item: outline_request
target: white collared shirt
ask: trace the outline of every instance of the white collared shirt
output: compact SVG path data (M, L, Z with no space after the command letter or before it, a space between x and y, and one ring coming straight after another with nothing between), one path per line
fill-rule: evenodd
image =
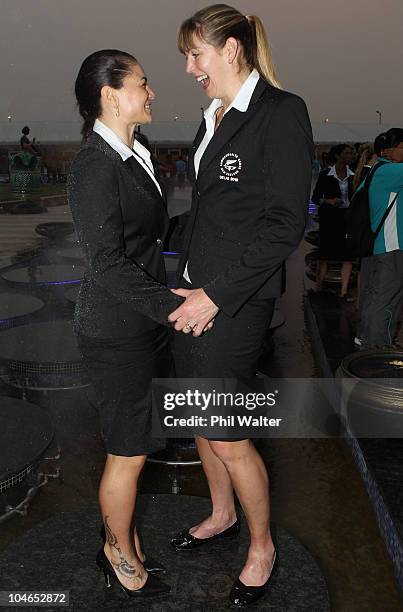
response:
M132 149L125 144L116 134L115 132L98 119L96 119L92 130L102 137L121 157L124 162L131 156L143 167L143 169L147 172L154 182L162 196L161 188L156 179L150 153L147 148L143 146L140 142L135 139L134 140Z
M206 131L204 137L197 150L194 157L194 164L196 179L197 177L201 159L209 143L215 132L216 114L217 109L223 106L222 100L215 98L211 103L204 113L204 117L206 126ZM259 80L260 76L257 70L253 69L248 77L239 90L236 96L224 113L224 116L232 107L241 112L246 112L249 106L252 95ZM188 262L186 265L183 276L187 282L191 283L188 272Z
M197 178L200 162L201 159L209 143L215 132L216 112L223 104L222 100L215 98L211 103L204 113L204 117L206 126L206 133L197 150L194 157L194 165L196 177ZM249 104L259 78L259 72L254 68L246 80L242 85L233 101L228 107L224 113L224 115L228 113L231 108L234 108L245 113L249 106Z
M354 176L354 172L347 165L346 172L346 176L343 180L339 178L336 172L335 165L333 165L328 172L328 176L332 176L338 180L341 193L342 204L341 208L346 208L349 206L348 187L348 180L350 176Z

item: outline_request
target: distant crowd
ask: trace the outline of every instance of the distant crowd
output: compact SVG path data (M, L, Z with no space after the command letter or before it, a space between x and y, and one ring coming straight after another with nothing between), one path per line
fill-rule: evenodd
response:
M357 348L364 349L376 346L395 347L400 313L403 303L403 196L401 192L403 187L403 128L394 128L377 136L374 142L354 145L339 144L321 155L322 168L319 172L312 196L312 200L318 208L319 226L319 245L317 266L316 291L321 293L330 262L341 262L341 276L340 299L347 302L357 299L359 319L355 341ZM363 189L368 201L368 216L373 239L373 252L358 257L360 269L358 297L348 293L353 263L357 261L357 252L351 249L351 243L348 239L355 207L362 206ZM365 223L366 209L362 208L362 223Z

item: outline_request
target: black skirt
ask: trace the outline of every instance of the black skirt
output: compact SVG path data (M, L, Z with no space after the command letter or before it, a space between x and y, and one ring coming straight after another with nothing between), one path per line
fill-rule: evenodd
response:
M347 247L345 238L346 230L345 220L347 208L340 208L327 204L322 204L319 208L319 248L318 259L330 261L353 261L354 259L349 251Z
M165 448L165 441L153 438L151 428L151 386L152 378L172 376L172 357L168 339L167 328L155 323L155 327L131 337L115 339L101 339L78 335L78 342L90 379L95 391L101 426L101 430L107 453L124 456L148 455Z
M176 374L177 378L233 378L246 380L251 379L256 375L258 363L263 351L264 340L270 324L274 308L274 299L252 299L232 318L221 312L217 316L212 330L196 338L189 334L171 332Z
M196 338L189 334L172 332L172 343L175 365L176 377L181 378L232 378L245 381L253 379L256 374L259 360L263 352L265 337L268 331L274 310L275 298L263 299L251 298L234 317L230 317L220 312L216 318L213 328L201 336ZM215 438L205 436L211 440L219 440ZM227 439L226 441L237 441Z

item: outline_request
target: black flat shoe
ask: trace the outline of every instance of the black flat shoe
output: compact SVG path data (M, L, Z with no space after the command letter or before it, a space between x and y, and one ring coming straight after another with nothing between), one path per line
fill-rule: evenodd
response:
M275 567L276 557L276 552L274 552L273 561L270 574L266 582L260 586L248 586L242 583L242 581L238 578L233 585L229 597L230 600L233 605L239 607L244 607L254 603L263 597L266 593L268 589L269 583L273 576L277 565Z
M188 550L193 550L193 549L220 539L229 539L237 536L240 531L240 523L238 518L235 523L224 531L207 538L200 539L190 534L188 530L182 531L169 541L176 551Z
M142 564L146 571L151 574L166 573L166 568L159 562L153 558L149 555L145 555L145 557ZM100 535L105 545L106 539L105 528L103 524L100 531Z
M109 588L115 583L124 591L127 596L133 597L156 596L170 592L170 586L159 580L156 576L149 574L145 584L140 588L136 590L132 590L125 587L119 580L110 562L106 556L104 550L100 549L96 558L96 562L99 568L103 571L105 579L105 585Z

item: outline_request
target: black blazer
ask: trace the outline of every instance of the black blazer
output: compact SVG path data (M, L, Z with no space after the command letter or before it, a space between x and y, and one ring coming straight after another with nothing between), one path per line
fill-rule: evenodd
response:
M166 211L166 200L160 194L152 179L132 156L124 162L118 153L103 140L97 133L93 132L73 160L68 182L68 197L80 245L85 255L88 269L82 282L76 308L75 328L78 333L93 337L114 338L135 335L138 331L150 329L156 326L156 322L167 324L167 316L183 301L165 287L165 269L162 251L164 238L168 228L168 217Z
M203 287L215 304L231 317L253 296L264 298L280 296L283 284L283 268L285 260L295 250L303 236L310 194L313 147L311 126L305 104L299 97L273 87L260 77L246 112L231 109L224 117L201 159L197 181L195 177L193 156L205 134L205 122L203 121L195 138L190 159L190 178L194 183L191 213L187 230L187 239L178 271L180 279L187 260L190 278L194 287Z
M315 204L319 205L322 198L328 199L341 198L341 192L338 180L333 176L328 176L329 168L320 172L312 196L312 200ZM348 179L348 196L350 201L354 192L353 182L354 177L350 176Z

